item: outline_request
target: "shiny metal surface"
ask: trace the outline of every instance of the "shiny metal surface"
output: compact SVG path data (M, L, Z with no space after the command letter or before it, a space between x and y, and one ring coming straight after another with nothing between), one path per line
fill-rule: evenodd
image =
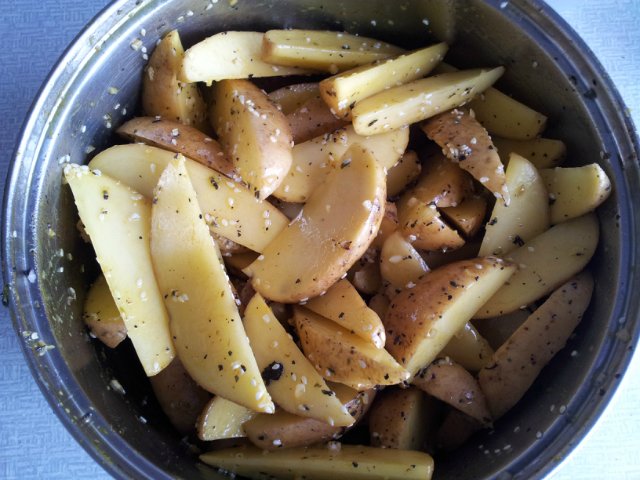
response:
M201 476L205 475L164 423L154 417L155 409L142 401L148 392L142 375L124 353L112 358L89 342L79 317L85 280L81 266L90 264L76 236L74 210L68 190L60 184L61 161L84 162L88 145L99 149L112 141L111 128L134 112L144 53L130 46L137 37L150 51L158 37L175 27L186 33L186 43L206 34L225 29L263 29L275 26L342 28L410 46L424 43L426 28L421 19L434 17L433 1L323 3L317 2L254 2L240 0L234 8L222 1L208 9L205 2L118 2L108 8L77 40L45 86L25 127L6 193L3 225L5 281L9 286L16 330L39 334L27 346L32 370L58 414L82 445L114 475L124 477ZM570 157L583 163L599 161L615 183L614 195L601 210L602 242L593 267L597 277L596 297L572 344L553 361L519 408L496 425L496 433L480 437L454 458L438 463L437 478L533 478L543 476L579 441L604 407L629 359L629 347L638 342L638 298L625 294L638 288L635 271L637 219L630 206L638 190L637 141L617 95L596 61L558 18L544 10L541 4L510 1L507 9L499 8L503 2L439 2L448 29L434 29L437 34L455 37L458 47L454 53L464 63L481 65L502 63L510 66L504 87L555 119L550 132L568 142ZM128 387L124 398L107 387L114 376ZM549 410L550 404L568 407L563 416ZM582 352L577 361L570 356L571 350ZM57 347L47 352L39 342ZM116 95L109 94L109 86L119 89Z

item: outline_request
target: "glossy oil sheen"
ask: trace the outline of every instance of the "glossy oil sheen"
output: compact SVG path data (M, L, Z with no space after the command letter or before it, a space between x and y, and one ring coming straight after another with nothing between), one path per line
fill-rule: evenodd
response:
M190 1L128 1L113 3L77 38L43 87L24 128L6 190L3 224L3 266L16 332L36 331L44 343L57 347L40 356L33 346L24 346L32 371L52 406L78 441L113 475L124 478L217 478L209 468L198 463L192 450L171 429L154 400L147 380L127 345L110 352L88 338L80 315L86 283L96 273L91 251L80 242L75 226L77 218L69 189L61 183L60 159L86 163L89 144L98 151L113 142L113 129L136 112L144 59L136 38L150 51L159 37L178 27L187 46L206 35L225 30L263 30L283 27L341 29L379 38L408 48L422 46L430 39L455 40L451 55L462 67L507 66L507 73L499 86L549 116L551 121L546 135L567 142L570 164L600 163L613 182L613 196L600 208L601 242L592 266L596 281L595 295L587 314L567 348L558 354L517 408L496 424L494 434L480 434L454 456L437 461L435 479L542 478L582 439L601 413L625 369L639 334L638 301L639 278L633 266L638 256L638 217L631 212L640 190L637 137L617 92L591 53L564 22L539 1L495 1L364 0L338 1L300 0L218 2ZM128 393L124 397L108 386L116 377ZM31 284L28 274L33 269L38 280ZM562 415L550 405L567 406Z

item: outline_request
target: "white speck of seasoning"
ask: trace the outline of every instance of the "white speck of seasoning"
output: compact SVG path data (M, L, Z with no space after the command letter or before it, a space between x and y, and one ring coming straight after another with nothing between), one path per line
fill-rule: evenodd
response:
M490 179L486 176L484 176L480 178L479 181L484 184L485 182L486 184L489 180Z
M364 369L367 368L367 365L365 361L363 360L359 360L359 366Z
M570 357L576 357L578 355L578 351L574 350L573 350L570 355L572 356Z
M114 378L110 381L109 386L110 384L111 389L120 394L123 395L126 393L125 390L118 380Z
M297 384L294 392L294 396L297 398L301 396L305 393L306 389L305 385L301 383Z
M267 314L265 314L262 318L265 323L270 323L271 319L269 315Z
M282 445L282 441L279 439L274 439L272 443L273 443L274 446L278 446Z
M507 7L509 2L508 1L504 1L500 4L500 8L503 9Z
M532 68L536 68L538 67L538 63L537 61L533 61L532 64Z
M130 43L130 47L135 51L138 51L143 45L142 41L138 38L136 38Z
M389 258L389 262L393 264L396 264L402 261L402 256L400 255L394 255L390 257Z
M559 412L560 414L564 414L566 410L566 406L565 405L561 405L559 408Z
M279 345L278 341L276 340L274 340L271 344L271 348L275 348L274 349L278 347Z
M371 201L367 199L368 200L364 200L362 204L364 207L366 209L370 211L372 210L373 206L372 202Z
M71 159L69 153L58 158L58 164L61 165L66 164L64 163L69 163Z
M27 278L30 283L35 283L37 278L35 271L32 268L28 273Z
M370 23L371 23L371 25L375 27L377 24L376 20L372 19Z
M537 431L536 434L536 438L538 439L542 438L543 435L541 431Z
M110 95L114 95L118 93L119 89L116 87L111 86L108 88L108 92Z
M411 289L415 287L416 285L415 283L410 281L410 282L407 283L406 287L407 289Z
M128 220L131 221L139 221L141 217L140 216L138 213L135 212L131 214Z
M428 19L423 17L422 22L425 26L429 26L430 23Z

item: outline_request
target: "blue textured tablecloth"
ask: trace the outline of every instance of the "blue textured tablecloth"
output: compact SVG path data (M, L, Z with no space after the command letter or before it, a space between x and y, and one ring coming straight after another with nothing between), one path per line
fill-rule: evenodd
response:
M78 445L62 426L40 393L23 358L6 309L0 311L0 479L31 478L65 479L69 478L98 480L109 477ZM5 42L0 52L0 178L4 180L20 127L31 102L50 69L68 44L81 29L107 2L103 0L26 0L19 2L0 1L0 36ZM548 0L550 4L577 30L605 66L632 112L636 125L640 122L640 0ZM640 409L640 355L636 354L625 380L604 415L586 439L550 478L554 480L585 479L640 479Z

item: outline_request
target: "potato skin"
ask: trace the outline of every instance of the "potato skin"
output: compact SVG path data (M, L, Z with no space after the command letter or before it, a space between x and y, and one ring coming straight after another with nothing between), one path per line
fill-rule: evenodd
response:
M517 403L532 384L542 369L565 344L571 334L580 321L590 301L593 289L593 279L590 273L585 271L571 279L555 291L514 333L495 353L491 360L480 372L478 376L480 386L485 393L493 416L497 419Z

